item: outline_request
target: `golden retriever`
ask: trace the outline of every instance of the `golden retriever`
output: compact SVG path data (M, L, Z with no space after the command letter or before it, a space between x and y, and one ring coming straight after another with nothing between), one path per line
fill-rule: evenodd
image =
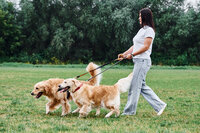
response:
M53 78L55 79L50 79L36 83L32 92L31 91L31 95L38 99L39 98L43 95L47 97L49 101L46 105L46 114L47 114L52 111L59 108L61 104L62 108L62 112L61 116L63 116L67 114L71 111L71 106L70 108L69 100L73 99L71 97L71 95L68 100L67 97L67 93L61 93L57 91L58 89L59 84L61 84L64 80L65 79ZM101 72L101 69L98 69L94 71L90 71L98 67L97 65L91 62L92 63L89 63L86 69L90 74L92 76L93 76ZM79 81L82 83L88 84L94 86L92 85L96 85L96 86L100 84L101 76L102 75L98 75L98 76L94 78L89 81Z
M111 111L105 116L106 118L110 117L114 112L115 114L115 116L119 116L120 112L119 108L120 106L120 93L126 92L130 87L131 82L132 78L132 73L128 75L128 77L120 79L115 85L111 86L99 85L101 86L93 86L86 84L83 83L73 78L67 79L62 82L63 83L59 85L59 90L64 91L69 90L74 101L77 104L78 108L72 113L79 112L79 117L84 117L88 115L92 108L97 108L96 116L97 115L99 115L101 106L103 106Z

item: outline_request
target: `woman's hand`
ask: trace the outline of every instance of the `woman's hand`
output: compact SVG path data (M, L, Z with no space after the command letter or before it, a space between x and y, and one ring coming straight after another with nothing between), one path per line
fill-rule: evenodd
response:
M132 59L132 54L128 54L126 57L126 59Z
M122 54L118 54L118 59L116 60L120 60L124 59L125 56Z
M119 54L118 55L118 59L115 60L131 59L133 57L128 54L131 54L133 51L133 46L131 46L128 50L123 53ZM128 55L128 59L127 57Z
M132 59L132 55L131 54L123 55L125 54L120 54L119 53L118 58L117 60L128 59Z

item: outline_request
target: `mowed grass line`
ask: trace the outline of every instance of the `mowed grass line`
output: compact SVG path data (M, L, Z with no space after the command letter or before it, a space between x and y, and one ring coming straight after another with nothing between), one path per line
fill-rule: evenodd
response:
M44 96L39 99L33 98L30 94L33 88L34 84L40 81L49 79L50 78L69 78L74 77L85 72L85 68L49 68L41 67L43 68L31 67L0 67L0 132L46 132L50 133L57 132L107 132L111 133L118 132L124 133L137 132L167 132L199 132L200 130L200 70L191 70L183 69L185 70L161 69L151 69L147 76L147 83L156 93L160 98L168 104L167 108L161 116L157 116L155 111L153 109L141 95L137 110L137 114L134 116L121 116L118 118L112 117L108 119L103 118L109 112L105 109L101 109L101 116L95 116L95 109L90 113L87 118L78 118L78 114L70 114L64 117L61 117L61 108L47 115L45 113L45 105L47 101ZM103 74L103 78L101 84L112 85L118 81L118 79L125 77L133 70L131 69L111 69ZM127 100L127 93L121 94L121 112L122 112ZM89 75L79 78L82 80L88 80ZM75 103L71 102L72 111L76 108Z

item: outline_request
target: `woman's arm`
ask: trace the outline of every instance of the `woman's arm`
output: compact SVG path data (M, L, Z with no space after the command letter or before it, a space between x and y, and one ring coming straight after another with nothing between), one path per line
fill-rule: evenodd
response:
M150 46L153 39L151 37L147 37L146 39L145 37L144 46L142 48L135 52L131 55L132 51L130 54L129 52L131 51L127 50L126 52L128 53L125 57L127 58L125 59L132 59L132 55L135 56L140 54L148 50ZM127 54L125 52L123 53Z
M126 59L132 59L132 55L135 56L140 54L148 50L150 46L153 39L151 37L147 37L146 39L145 37L144 46L142 48L132 54L133 48L133 46L132 46L126 51L122 54L119 54L118 56L118 60L120 60L126 57Z
M133 49L133 46L131 46L128 50L123 53L124 56L128 56L127 55L132 53Z
M151 44L152 40L152 38L148 37L146 39L145 37L144 46L142 48L137 51L133 53L133 57L134 56L138 55L148 50Z

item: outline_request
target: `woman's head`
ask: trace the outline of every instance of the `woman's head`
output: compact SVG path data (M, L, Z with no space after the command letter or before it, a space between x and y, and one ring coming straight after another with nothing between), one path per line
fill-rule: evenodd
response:
M155 30L153 19L152 11L148 8L144 8L140 10L139 14L139 18L140 24L142 27L146 25L150 26L151 27Z

